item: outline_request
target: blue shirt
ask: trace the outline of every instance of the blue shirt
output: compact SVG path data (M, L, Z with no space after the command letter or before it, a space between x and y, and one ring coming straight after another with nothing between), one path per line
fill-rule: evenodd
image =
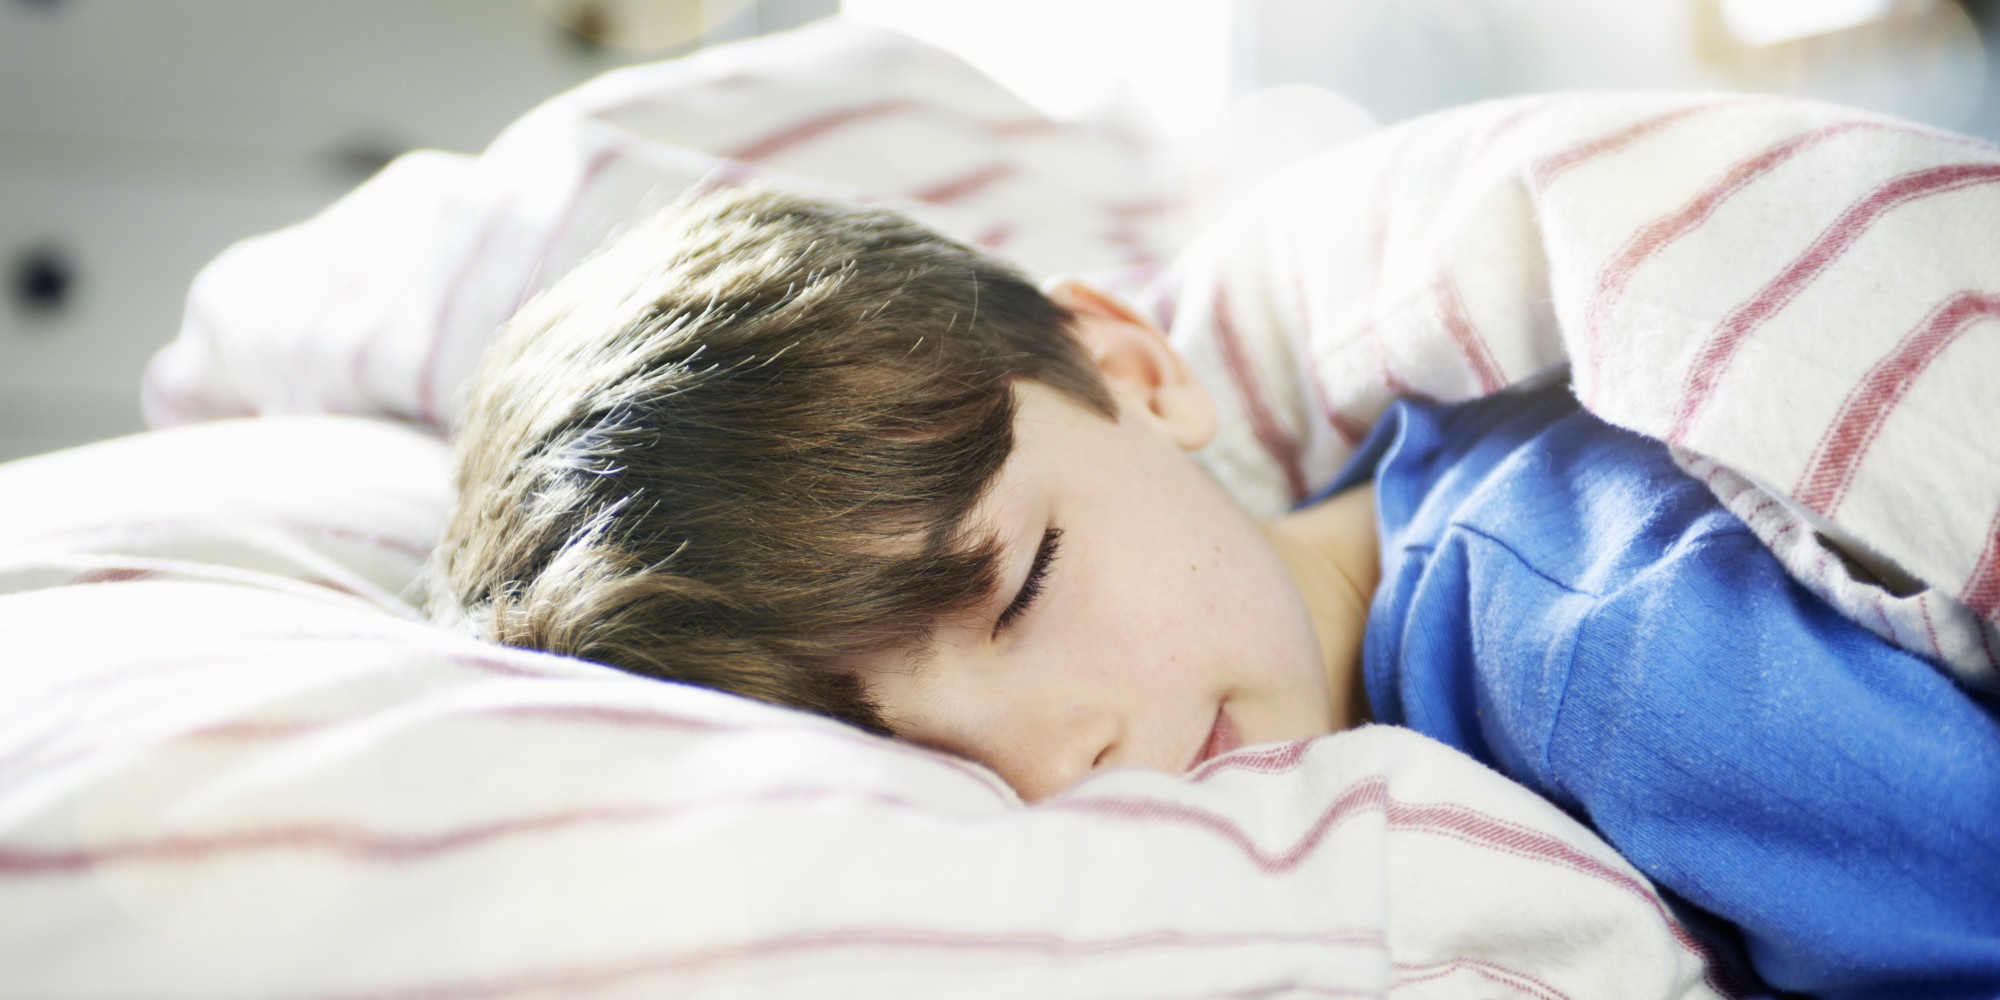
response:
M1374 476L1383 574L1364 639L1365 684L1377 720L1418 729L1489 764L1587 822L1670 894L1734 926L1757 973L1774 988L1833 997L2000 997L2000 728L1994 707L1957 687L1935 667L1850 622L1795 582L1745 525L1673 463L1662 444L1612 427L1579 410L1564 385L1451 406L1395 403L1335 489Z

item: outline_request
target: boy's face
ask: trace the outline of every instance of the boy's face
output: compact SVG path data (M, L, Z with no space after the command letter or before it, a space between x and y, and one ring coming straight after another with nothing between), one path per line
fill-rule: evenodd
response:
M1335 724L1322 652L1299 588L1263 534L1184 454L1213 434L1213 404L1155 331L1071 303L1083 316L1079 334L1098 361L1120 405L1115 424L1040 384L1019 383L1015 449L973 516L972 530L990 534L1001 545L1000 586L985 606L964 620L941 622L930 646L913 654L885 654L857 663L886 719L906 738L985 763L1030 801L1049 796L1101 767L1136 766L1178 772L1238 745L1305 738L1330 732Z

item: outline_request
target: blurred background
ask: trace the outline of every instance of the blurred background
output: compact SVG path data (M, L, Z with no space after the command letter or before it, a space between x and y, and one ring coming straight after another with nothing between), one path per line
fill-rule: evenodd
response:
M1241 140L1246 95L1306 83L1341 96L1291 88L1284 99L1335 101L1353 130L1487 97L1576 88L1689 88L1781 92L1839 100L2000 141L2000 0L723 0L0 0L0 258L7 301L0 309L0 461L140 429L137 383L148 356L177 332L182 297L195 271L232 241L306 218L409 148L477 152L509 121L541 100L613 66L666 58L839 13L896 28L955 52L1052 116L1100 120L1189 152ZM1310 145L1331 136L1260 136L1262 142Z

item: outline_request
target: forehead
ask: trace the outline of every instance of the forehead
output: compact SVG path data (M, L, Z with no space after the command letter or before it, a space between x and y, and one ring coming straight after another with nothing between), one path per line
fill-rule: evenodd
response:
M1013 445L1005 462L966 520L966 535L971 538L991 538L1005 547L1021 542L1021 534L1033 531L1029 544L1038 541L1051 508L1076 490L1088 488L1104 469L1104 451L1115 446L1121 426L1051 388L1032 382L1019 382L1014 388L1017 403L1013 424Z

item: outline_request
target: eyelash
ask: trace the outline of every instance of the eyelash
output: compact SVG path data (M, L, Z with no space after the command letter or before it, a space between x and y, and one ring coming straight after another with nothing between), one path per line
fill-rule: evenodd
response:
M995 624L995 631L1006 629L1028 611L1035 600L1039 597L1048 573L1057 555L1062 533L1060 529L1050 528L1044 534L1027 577L1011 603L999 616Z

